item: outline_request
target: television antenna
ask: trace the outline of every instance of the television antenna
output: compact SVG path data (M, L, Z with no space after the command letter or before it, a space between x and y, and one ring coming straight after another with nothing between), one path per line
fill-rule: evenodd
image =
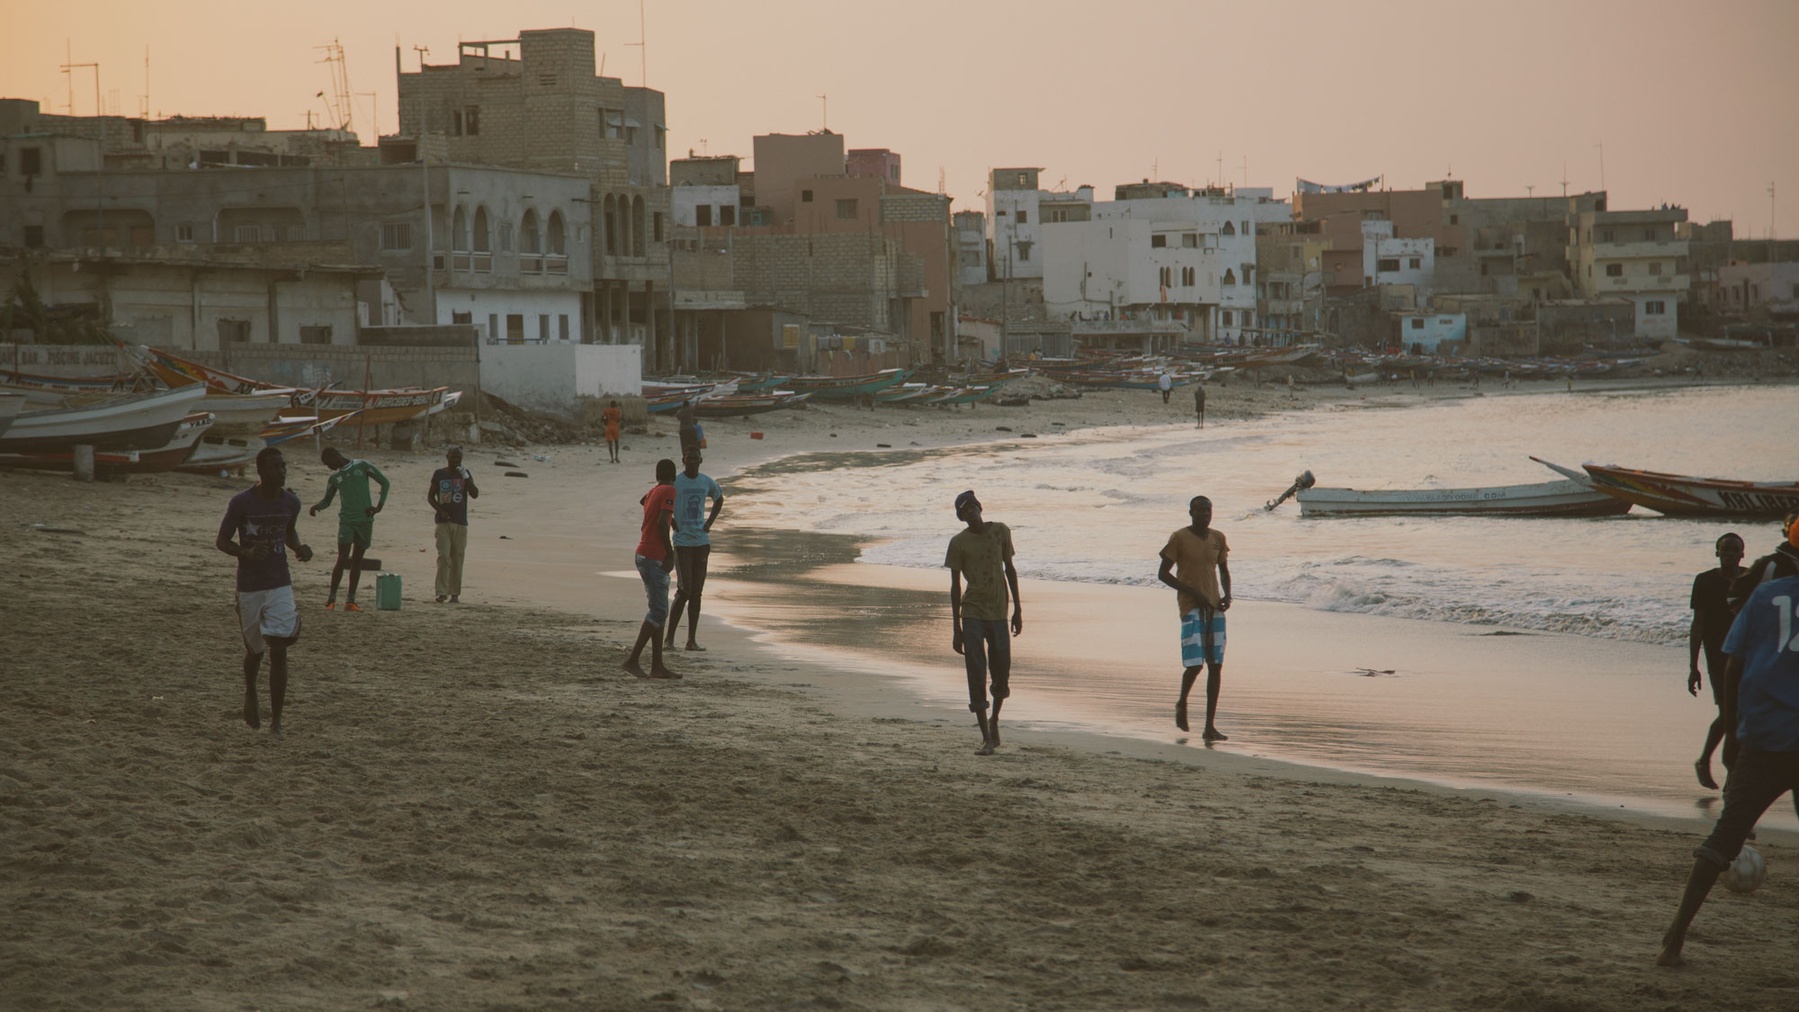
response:
M640 41L633 43L623 43L627 47L635 47L640 49L640 62L641 86L647 88L647 24L645 17L644 0L640 0Z
M67 48L67 62L60 67L61 72L68 78L68 115L74 116L73 99L73 72L78 69L92 69L94 73L95 91L95 117L102 116L99 66L98 62L76 63L72 61L72 43Z
M828 94L821 94L816 96L821 102L821 126L824 133L829 133L828 120Z
M331 80L329 96L324 92L319 93L326 101L327 109L337 129L348 130L352 128L354 116L350 86L347 73L347 62L340 42L335 36L331 43L313 47L325 52L324 59L317 61L327 65Z

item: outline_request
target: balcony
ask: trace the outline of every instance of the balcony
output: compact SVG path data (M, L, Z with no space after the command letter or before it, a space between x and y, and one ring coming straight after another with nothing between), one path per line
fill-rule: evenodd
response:
M1688 241L1670 238L1656 241L1606 242L1596 242L1591 245L1596 260L1650 259L1684 257L1688 255Z

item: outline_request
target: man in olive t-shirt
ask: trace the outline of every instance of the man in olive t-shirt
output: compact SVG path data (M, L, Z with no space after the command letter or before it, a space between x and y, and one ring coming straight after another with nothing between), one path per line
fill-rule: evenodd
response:
M1008 588L1013 606L1010 619L1010 636L1022 633L1022 616L1010 529L1000 522L983 521L981 505L972 490L961 493L955 500L956 514L968 526L951 539L944 564L951 569L952 648L964 656L970 696L969 709L975 713L984 741L977 755L992 755L1000 743L998 721L1002 703L1009 695L1010 652L1006 616ZM990 668L993 701L991 719L987 713L987 682Z

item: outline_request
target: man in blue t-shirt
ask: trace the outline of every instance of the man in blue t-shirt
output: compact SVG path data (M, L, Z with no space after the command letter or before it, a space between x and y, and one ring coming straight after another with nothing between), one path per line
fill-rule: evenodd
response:
M435 591L437 603L459 603L468 532L468 500L479 496L479 491L468 469L463 466L463 452L459 446L451 446L446 451L447 466L433 472L425 501L434 508L437 554Z
M1793 791L1799 809L1799 575L1765 581L1745 601L1727 635L1723 648L1730 656L1722 704L1723 716L1735 726L1740 751L1723 788L1724 806L1712 833L1695 851L1695 859L1675 920L1664 938L1658 964L1679 966L1687 929L1719 875L1731 866L1761 815L1786 792Z
M671 608L671 619L666 630L666 644L672 648L678 631L684 606L688 615L688 632L685 649L691 651L705 650L696 642L697 626L711 549L709 532L721 509L724 497L718 483L698 470L703 459L699 446L689 446L683 454L684 471L674 479L673 542L679 586ZM704 505L709 497L712 501L709 516Z
M298 496L285 488L286 464L280 450L268 446L256 456L259 484L232 497L214 543L219 550L237 558L236 584L238 613L245 652L242 668L244 679L243 721L251 728L260 727L257 679L264 652L270 653L271 734L280 735L287 674L286 649L299 639L300 622L292 591L286 551L290 546L301 563L312 559L311 549L300 542L296 528L301 505Z

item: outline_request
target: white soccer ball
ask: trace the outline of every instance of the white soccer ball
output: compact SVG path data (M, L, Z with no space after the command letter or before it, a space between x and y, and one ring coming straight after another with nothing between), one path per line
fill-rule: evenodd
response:
M1727 888L1737 893L1749 893L1761 885L1766 878L1766 863L1761 854L1752 846L1744 845L1741 851L1724 875L1724 882Z

